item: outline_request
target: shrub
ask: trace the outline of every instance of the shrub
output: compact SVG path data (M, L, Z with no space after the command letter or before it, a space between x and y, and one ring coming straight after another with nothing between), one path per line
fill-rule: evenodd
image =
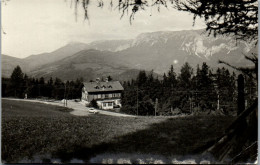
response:
M89 106L91 107L98 108L98 106L96 100L93 99L90 103Z

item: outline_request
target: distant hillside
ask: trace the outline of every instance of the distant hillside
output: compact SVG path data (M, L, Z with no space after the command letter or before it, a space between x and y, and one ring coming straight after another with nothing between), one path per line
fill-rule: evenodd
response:
M2 77L10 77L12 72L17 65L21 66L25 72L26 70L27 72L26 65L24 63L24 61L22 59L13 57L7 55L3 55L2 53L1 57Z
M34 69L43 65L58 61L67 57L74 55L74 54L83 50L93 49L100 50L116 51L124 49L130 44L130 40L113 40L109 41L99 41L93 42L89 44L81 43L71 43L60 48L54 51L49 53L45 53L37 55L33 55L28 57L24 59L25 63L29 64L30 68L30 70L34 70Z
M69 80L75 79L81 77L85 79L86 81L93 80L97 77L99 77L111 75L118 75L129 69L121 64L116 62L113 58L109 58L114 54L112 52L95 50L91 49L92 50L84 50L77 53L72 56L63 59L59 61L44 65L44 66L40 67L40 68L30 72L31 77L32 76L39 77L43 77L47 78L52 77L58 77L62 79Z
M48 53L44 53L36 55L32 55L24 59L23 59L29 66L30 70L34 70L34 69L43 65L51 63L62 59L72 55L78 52L87 48L86 45L87 44L79 43L73 43L64 46L52 52Z
M43 53L29 56L23 59L21 59L13 57L6 55L2 55L2 76L7 77L11 75L12 71L15 66L20 65L23 71L28 72L33 71L36 69L38 69L43 66L63 59L67 57L71 56L83 50L93 49L100 50L108 50L113 52L118 51L119 51L128 47L129 47L132 41L130 40L110 40L108 41L96 41L88 44L75 42L71 43L68 44L52 52L48 53Z
M71 43L50 53L46 53L27 57L24 59L13 59L14 63L8 56L1 56L4 62L4 66L10 64L8 67L2 69L3 75L7 76L11 74L12 68L19 64L29 75L39 77L59 77L66 80L82 77L87 80L109 75L122 79L133 77L135 70L143 69L147 71L154 70L159 76L168 71L170 65L174 65L175 72L179 72L181 66L186 62L190 63L194 70L198 63L206 62L212 68L222 67L223 65L218 64L218 60L223 60L233 65L240 66L248 66L252 64L244 59L244 54L248 55L252 52L257 52L257 47L255 43L237 42L230 37L222 36L214 37L203 34L203 30L187 30L185 31L164 31L141 34L132 40L110 40L98 41L87 44L79 43Z

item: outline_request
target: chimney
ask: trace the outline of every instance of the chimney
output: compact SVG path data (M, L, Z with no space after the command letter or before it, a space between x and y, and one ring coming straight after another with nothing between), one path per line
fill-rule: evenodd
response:
M96 78L96 83L99 83L100 82L100 78Z

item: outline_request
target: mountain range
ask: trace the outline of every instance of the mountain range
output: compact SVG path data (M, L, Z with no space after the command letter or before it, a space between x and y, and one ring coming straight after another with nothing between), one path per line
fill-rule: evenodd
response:
M82 43L70 43L52 52L34 55L21 59L2 54L2 76L6 78L10 76L15 66L20 65L23 71L31 76L48 78L51 77L58 77L64 80L72 80L81 77L87 81L99 77L111 75L114 79L123 80L128 80L137 76L138 70L142 69L148 71L153 70L154 74L159 77L173 65L176 72L178 72L183 64L187 62L195 69L196 65L206 62L212 69L221 66L217 61L222 60L236 66L248 66L252 65L249 61L245 60L244 55L248 55L253 52L257 53L257 47L255 42L248 43L242 41L238 42L227 36L219 36L215 37L204 33L204 30L187 30L183 31L164 31L145 33L140 34L136 38L127 40L110 40L96 41L88 44Z

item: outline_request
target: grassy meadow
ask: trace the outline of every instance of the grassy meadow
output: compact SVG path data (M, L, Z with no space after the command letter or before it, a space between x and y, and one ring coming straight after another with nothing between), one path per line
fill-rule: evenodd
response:
M101 154L108 153L114 154L121 153L153 154L169 156L174 155L178 155L199 154L220 136L224 133L225 128L235 119L229 116L197 116L175 117L123 117L107 116L99 114L81 117L70 115L71 109L38 103L4 100L2 100L2 161L8 163L15 163L20 162L25 159L30 160L36 155L50 155L42 158L45 163L51 162L51 158L59 159L65 163L76 158L88 163L91 158Z

